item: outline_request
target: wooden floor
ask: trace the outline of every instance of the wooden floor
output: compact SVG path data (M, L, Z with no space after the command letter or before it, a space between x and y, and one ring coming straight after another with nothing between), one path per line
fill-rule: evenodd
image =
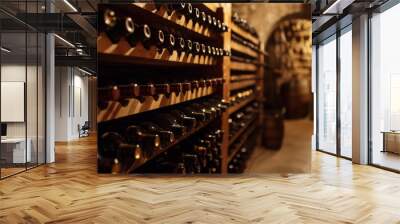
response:
M301 173L310 172L311 162L311 138L313 130L313 122L308 119L301 119L297 120L285 120L284 127L284 137L282 146L280 150L269 150L258 146L250 158L247 166L246 173L256 174L275 173Z
M40 167L0 181L0 223L173 223L224 223L386 223L400 223L400 175L368 166L352 165L350 161L333 157L316 151L312 153L312 168L310 174L278 175L280 174L215 177L137 177L96 175L96 139L88 138L80 142L57 146L57 163Z

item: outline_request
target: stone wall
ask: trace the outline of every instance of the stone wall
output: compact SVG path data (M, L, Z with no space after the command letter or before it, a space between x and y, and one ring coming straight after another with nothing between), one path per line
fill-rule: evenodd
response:
M266 108L275 110L283 108L286 112L286 118L300 118L306 116L309 111L309 106L312 102L311 87L311 73L312 37L311 26L312 28L310 5L306 4L286 3L254 3L252 4L233 4L233 10L239 13L240 17L244 18L256 29L265 48L269 55L266 59L268 66L265 73L265 86Z
M254 27L255 27L259 34L262 42L265 43L273 31L277 23L285 18L293 16L300 18L309 18L311 21L311 13L309 4L294 3L233 3L232 6L233 11L237 11L241 17L245 19Z

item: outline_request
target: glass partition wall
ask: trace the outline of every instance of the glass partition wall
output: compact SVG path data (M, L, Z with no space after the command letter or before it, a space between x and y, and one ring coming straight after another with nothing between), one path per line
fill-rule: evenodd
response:
M317 116L317 148L318 150L350 159L352 156L352 81L352 41L351 24L336 34L328 38L317 45L317 70L317 100L316 104Z
M0 177L1 179L37 166L41 164L45 163L45 68L45 36L33 28L17 19L18 13L14 18L13 14L0 11L0 76L1 103L0 108L1 113L0 117L1 129L0 160ZM17 5L18 9L27 12L36 13L39 9L39 1L31 2L19 1Z
M374 14L371 19L371 49L370 108L370 139L372 143L370 151L370 162L375 165L395 170L400 171L400 102L399 98L400 92L400 66L398 54L400 51L399 39L400 41L400 30L396 28L400 19L400 3L391 8L378 14Z

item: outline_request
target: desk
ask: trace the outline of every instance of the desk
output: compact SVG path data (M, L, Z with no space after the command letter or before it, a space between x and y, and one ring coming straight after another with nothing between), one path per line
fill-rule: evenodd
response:
M24 139L26 138L4 138L6 139L1 139L1 159L5 160L6 163L22 163L31 162L31 145L32 143L30 138ZM25 152L25 148L26 142L28 143Z
M380 133L384 134L383 135L383 148L382 152L390 152L400 154L400 132L398 131L384 131Z

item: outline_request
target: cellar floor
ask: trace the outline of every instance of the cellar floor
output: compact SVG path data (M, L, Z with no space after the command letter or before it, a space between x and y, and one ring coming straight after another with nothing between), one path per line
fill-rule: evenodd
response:
M96 170L96 142L94 138L86 138L79 141L56 145L57 163L43 166L0 181L0 223L174 223L346 223L400 223L400 175L370 166L353 165L350 161L318 152L312 152L312 166L310 174L294 174L286 175L276 174L227 176L218 178L208 177L144 177L97 175Z
M284 137L282 147L278 150L266 149L261 147L257 147L250 158L245 173L255 173L259 174L272 173L302 173L310 171L311 163L311 138L313 130L313 124L312 120L306 119L299 119L297 120L285 120L284 127Z

